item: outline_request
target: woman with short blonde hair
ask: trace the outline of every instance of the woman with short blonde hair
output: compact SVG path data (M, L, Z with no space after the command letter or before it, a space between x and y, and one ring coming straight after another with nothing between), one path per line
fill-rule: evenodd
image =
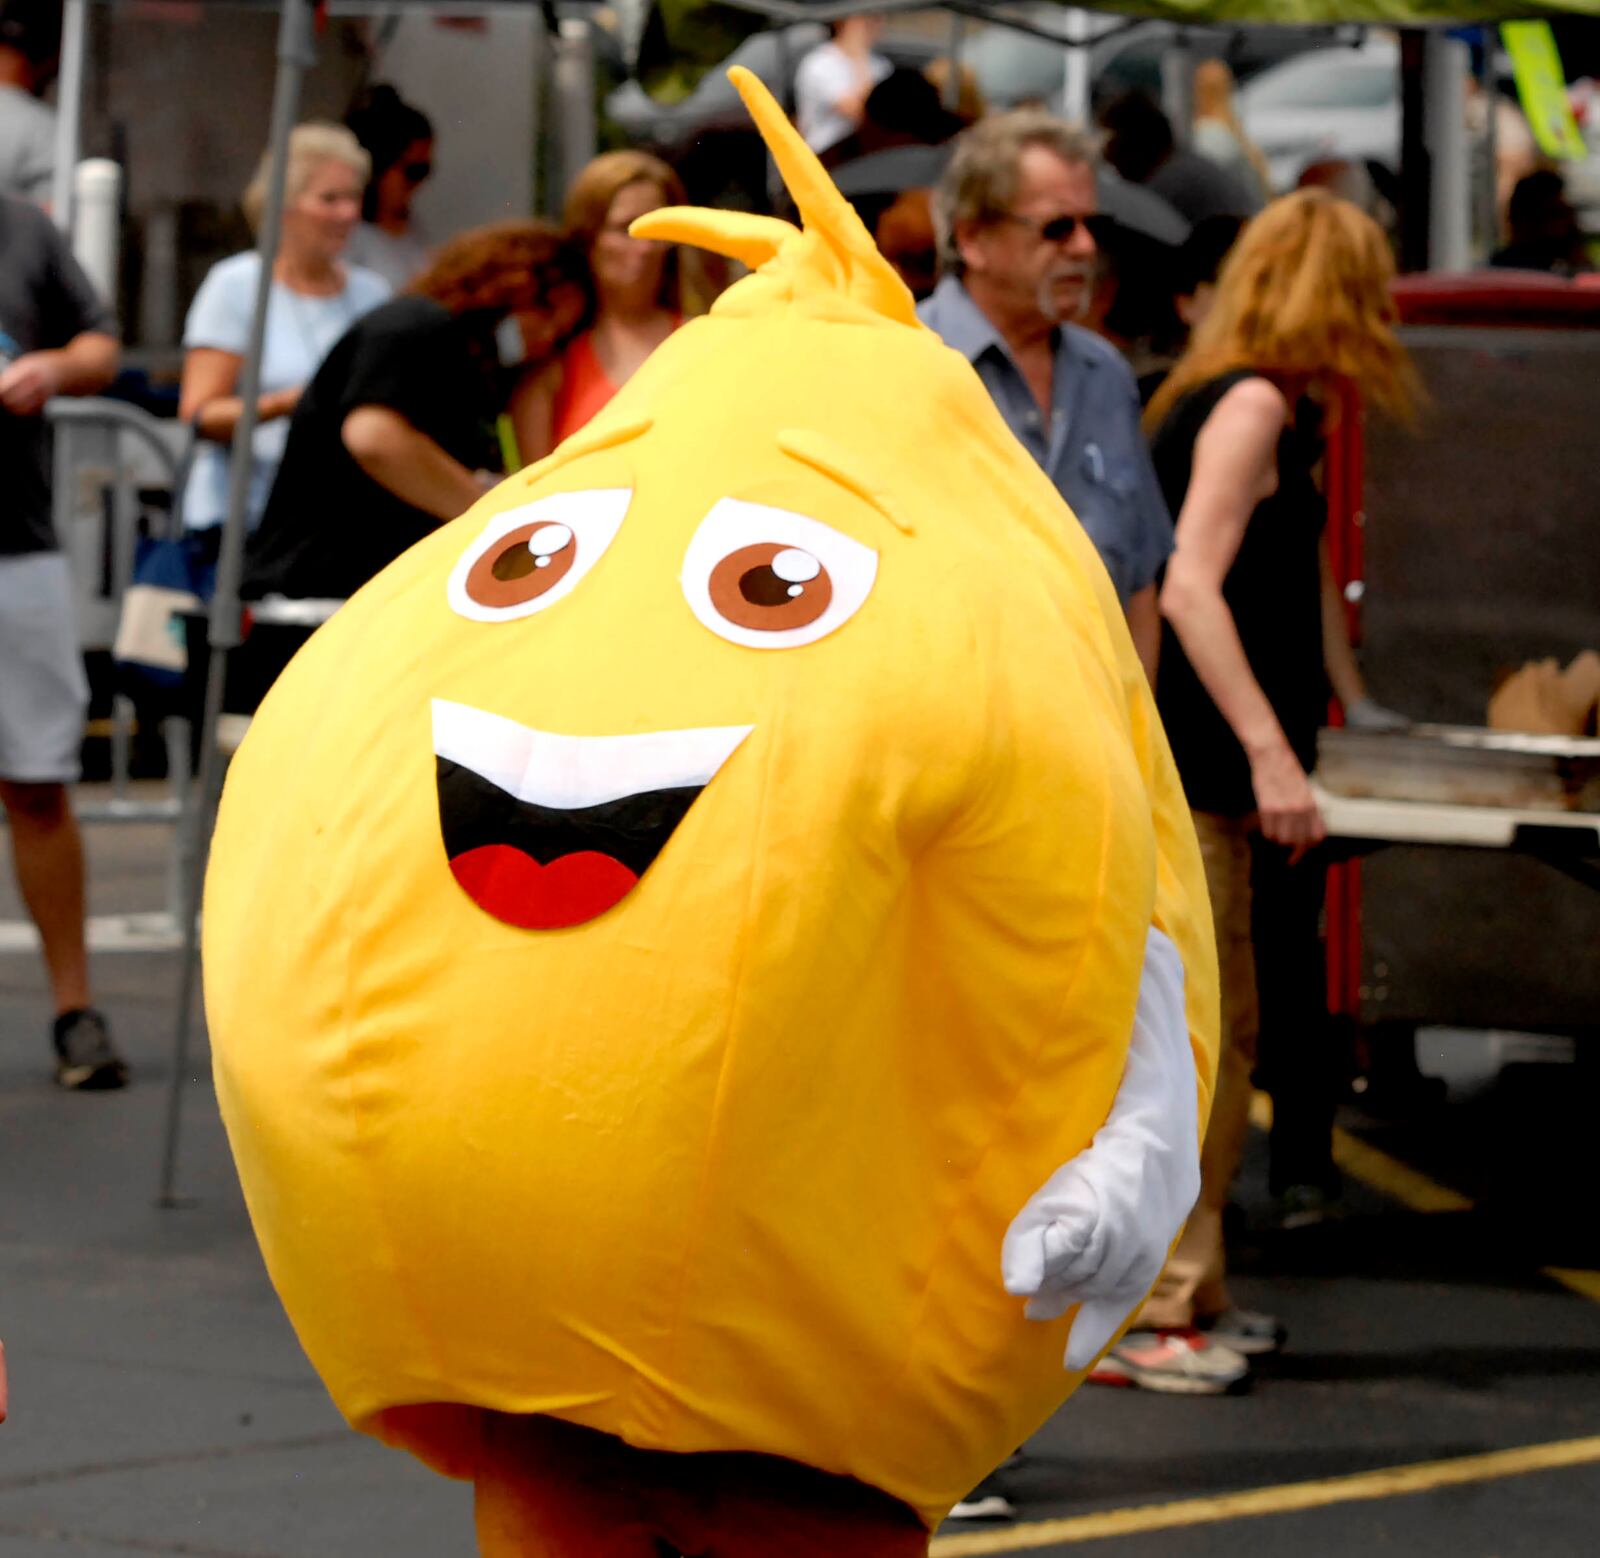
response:
M354 322L389 295L389 284L373 272L344 263L342 255L359 217L371 160L350 131L333 123L307 122L291 131L285 160L283 217L268 306L246 520L251 529L260 520L284 444L288 417L327 352ZM251 249L217 263L206 276L189 310L184 329L185 356L180 393L180 415L194 426L200 443L184 496L184 521L204 553L217 550L228 493L228 447L244 407L238 392L260 274L261 254ZM271 152L264 153L240 201L253 229L259 230L274 169Z
M332 161L352 171L364 191L371 173L371 158L352 131L333 122L309 121L292 128L285 157L284 202L286 208L301 198L320 165ZM239 202L253 233L259 234L275 164L269 147L262 154Z
M1157 678L1157 702L1195 823L1212 903L1221 977L1223 1045L1213 1110L1204 1146L1200 1201L1135 1327L1100 1366L1098 1376L1155 1389L1218 1392L1243 1383L1250 1355L1274 1350L1284 1335L1274 1319L1235 1308L1226 1281L1221 1218L1246 1131L1260 1017L1252 929L1252 895L1285 920L1308 914L1313 966L1323 866L1303 858L1326 834L1308 777L1331 689L1351 722L1379 726L1350 647L1323 535L1327 509L1317 482L1325 435L1353 396L1405 420L1417 398L1412 372L1395 332L1391 252L1379 227L1353 205L1315 188L1276 200L1248 224L1222 266L1211 307L1147 411L1153 462L1177 527L1159 601L1165 624ZM1304 1016L1290 1035L1302 1053L1290 1063L1263 1054L1263 1076L1275 1102L1273 1174L1280 1172L1279 1127L1289 1124L1279 1081L1297 1067L1286 1102L1299 1110L1296 1177L1329 1176L1329 1183L1299 1187L1331 1196L1332 1089L1327 1084L1325 989L1297 957L1278 959L1274 1000Z
M304 598L345 598L411 546L471 506L489 484L516 469L506 432L523 454L548 446L548 395L541 385L588 311L587 269L582 252L551 223L519 218L469 230L441 244L428 267L400 295L367 314L334 347L295 408L283 459L262 520L246 551L245 599L275 594Z

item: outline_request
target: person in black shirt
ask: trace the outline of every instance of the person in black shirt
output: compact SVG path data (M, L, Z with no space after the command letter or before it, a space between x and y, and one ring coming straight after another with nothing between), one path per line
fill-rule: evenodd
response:
M1331 682L1348 707L1366 697L1346 639L1323 631L1341 609L1321 536L1326 512L1316 479L1324 428L1353 390L1375 406L1405 415L1413 397L1411 372L1393 329L1391 252L1379 227L1355 207L1322 190L1303 190L1275 202L1247 226L1222 268L1210 309L1147 412L1154 464L1176 522L1176 544L1158 597L1165 622L1156 699L1195 820L1211 894L1221 975L1223 1052L1203 1157L1201 1195L1182 1238L1136 1326L1101 1367L1105 1378L1175 1390L1225 1389L1243 1382L1245 1355L1273 1350L1283 1339L1275 1320L1236 1309L1227 1291L1221 1217L1245 1137L1258 1025L1251 919L1252 838L1287 872L1325 833L1308 778Z
M1495 268L1534 270L1568 277L1593 271L1578 214L1566 196L1562 174L1552 169L1539 169L1519 180L1509 198L1507 217L1511 240L1491 256L1489 264Z
M548 450L553 366L566 339L582 325L588 308L587 269L582 255L546 223L518 221L472 230L447 243L407 292L365 315L332 348L293 413L285 452L259 527L248 542L242 594L249 600L279 595L300 599L345 599L417 541L472 505L502 466L496 419L507 413L523 461L538 459Z
M1105 104L1098 115L1106 136L1102 153L1104 160L1124 178L1159 195L1192 224L1220 215L1248 218L1262 208L1261 196L1232 172L1199 153L1179 147L1170 121L1157 103L1143 91L1129 91Z

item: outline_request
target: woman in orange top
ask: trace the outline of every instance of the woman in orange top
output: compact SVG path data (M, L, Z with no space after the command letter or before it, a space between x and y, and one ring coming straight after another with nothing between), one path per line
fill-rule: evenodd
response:
M685 257L676 247L628 236L629 224L649 211L686 202L684 187L673 169L644 152L628 150L604 153L591 161L574 181L565 202L564 219L568 234L582 243L589 256L597 305L592 326L573 339L563 357L552 426L557 444L586 424L690 313L701 312L707 302L685 274Z

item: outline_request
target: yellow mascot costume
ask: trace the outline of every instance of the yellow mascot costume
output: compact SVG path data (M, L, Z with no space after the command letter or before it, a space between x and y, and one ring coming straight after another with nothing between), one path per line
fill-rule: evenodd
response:
M485 1418L555 1420L642 1452L757 1452L878 1490L928 1527L1057 1408L1142 1299L1193 1201L1215 1060L1216 977L1203 875L1182 794L1109 582L1087 538L1001 421L969 366L916 322L911 297L758 81L735 73L804 222L683 208L652 212L635 232L722 251L754 272L664 344L593 424L389 566L317 633L270 692L234 762L219 815L204 908L205 990L224 1120L268 1269L307 1352L347 1420L455 1475L473 1476Z

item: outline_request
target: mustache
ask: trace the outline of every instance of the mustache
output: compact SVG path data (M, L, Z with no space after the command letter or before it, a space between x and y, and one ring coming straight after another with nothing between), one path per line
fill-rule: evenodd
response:
M1083 317L1087 309L1097 273L1097 266L1093 261L1063 260L1049 268L1041 279L1036 297L1039 312L1052 320ZM1056 296L1059 287L1068 283L1077 285L1078 295L1071 302L1064 302Z

